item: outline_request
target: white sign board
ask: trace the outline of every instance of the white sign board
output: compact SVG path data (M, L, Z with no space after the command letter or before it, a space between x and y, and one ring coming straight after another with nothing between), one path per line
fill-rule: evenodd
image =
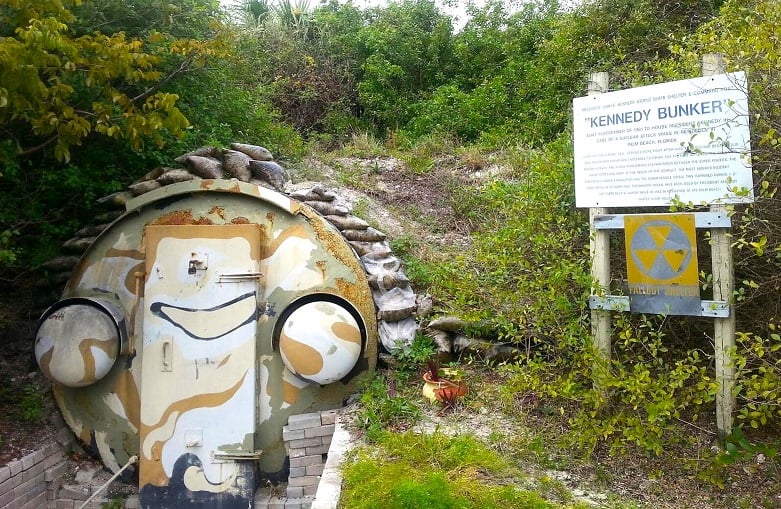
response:
M635 88L574 99L574 154L576 201L577 207L613 207L666 206L675 201L702 203L744 203L753 201L750 155L747 87L744 72L736 72Z

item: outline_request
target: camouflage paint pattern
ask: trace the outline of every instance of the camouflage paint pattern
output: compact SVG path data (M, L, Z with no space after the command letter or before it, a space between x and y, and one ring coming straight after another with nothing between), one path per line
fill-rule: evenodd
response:
M362 345L360 327L356 320L345 308L334 302L319 300L294 307L283 323L283 327L279 334L279 349L284 363L288 370L302 380L311 383L325 385L339 381L352 370L358 361ZM313 328L312 324L321 324Z
M193 499L192 493L202 493L201 500L232 498L241 506L241 500L253 497L254 471L235 461L213 461L213 455L229 447L231 452L254 453L255 339L258 319L263 316L258 303L261 230L258 224L229 224L223 225L150 225L145 228L146 276L144 294L142 381L155 380L152 384L142 383L139 480L142 502L167 502ZM185 491L170 488L169 484L178 463L183 467L182 480Z
M377 351L375 308L362 265L339 232L313 210L269 189L237 181L196 180L166 186L128 202L128 211L97 238L74 271L62 297L111 300L126 316L128 338L109 373L92 384L77 388L55 383L55 396L67 423L81 440L90 445L109 469L116 471L133 455L140 455L139 482L143 507L247 506L255 487L255 472L272 481L284 475L286 455L281 430L290 415L338 407L355 388L355 376L374 370ZM319 354L318 371L301 361ZM324 329L321 333L307 333L305 329Z
M104 377L114 365L120 350L120 335L113 317L90 303L70 300L68 305L51 309L43 318L37 334L35 345L35 357L43 373L50 379L68 387L81 387L93 384Z

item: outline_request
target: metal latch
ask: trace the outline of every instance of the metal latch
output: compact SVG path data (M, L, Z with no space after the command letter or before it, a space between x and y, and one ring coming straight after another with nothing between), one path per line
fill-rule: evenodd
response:
M218 283L236 283L249 280L261 280L265 275L261 272L248 272L246 273L220 274L219 276Z
M221 460L244 461L250 461L259 460L262 455L262 451L248 451L244 452L240 451L231 452L217 451L212 451L211 455L213 460Z
M200 270L205 271L208 267L208 255L205 253L200 253L192 252L188 265L188 275L195 275L196 271Z
M173 337L166 335L162 336L161 345L162 350L161 361L161 372L172 372L173 354Z

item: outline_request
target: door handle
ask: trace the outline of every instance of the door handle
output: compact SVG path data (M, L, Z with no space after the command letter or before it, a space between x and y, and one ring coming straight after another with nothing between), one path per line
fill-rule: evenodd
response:
M172 350L173 346L172 344L173 338L170 336L164 336L162 340L162 348L161 367L161 371L166 372L172 372Z

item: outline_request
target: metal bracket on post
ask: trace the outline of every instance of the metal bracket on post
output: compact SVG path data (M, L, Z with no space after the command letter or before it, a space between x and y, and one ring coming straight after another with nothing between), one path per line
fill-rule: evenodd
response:
M613 295L599 296L593 295L589 297L589 307L593 310L599 310L621 312L630 312L630 297ZM731 308L728 302L721 301L701 300L700 316L704 317L721 318L727 318L730 316Z
M731 217L725 212L712 212L695 212L695 227L700 229L713 228L731 228ZM596 230L620 230L624 229L624 222L625 214L603 214L594 217L594 226Z

